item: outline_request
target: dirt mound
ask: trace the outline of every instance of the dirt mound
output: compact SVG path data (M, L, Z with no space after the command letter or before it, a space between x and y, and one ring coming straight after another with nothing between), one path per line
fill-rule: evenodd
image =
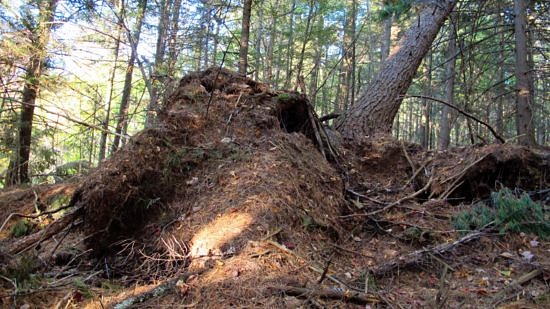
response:
M311 125L308 117L309 103L305 97L294 93L272 93L267 91L267 87L226 70L211 69L200 73L190 75L182 79L178 88L159 113L159 128L146 130L134 137L130 143L104 163L86 179L77 192L77 205L84 205L84 228L89 246L98 252L104 252L113 243L137 235L147 234L151 224L166 230L165 224L177 219L192 218L190 226L174 225L184 233L176 238L189 242L198 224L205 225L227 211L244 211L258 236L280 222L291 222L307 216L326 227L330 225L327 218L336 216L343 199L339 177L314 148L313 143L305 137L291 132L302 132L311 136ZM203 248L200 254L207 254L212 248Z
M537 150L510 144L492 145L473 148L456 148L449 151L435 153L426 157L432 162L428 165L431 169L430 176L424 175L424 181L431 177L430 196L442 199L448 199L455 202L466 202L478 199L485 199L492 193L505 187L527 191L537 191L550 187L550 152L543 150Z

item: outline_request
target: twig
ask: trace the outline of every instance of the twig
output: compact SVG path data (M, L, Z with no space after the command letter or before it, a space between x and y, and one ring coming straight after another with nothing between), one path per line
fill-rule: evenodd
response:
M359 197L363 198L375 203L382 205L387 205L387 203L380 201L365 195L359 193L354 191L351 189L346 189L347 192Z
M461 114L481 124L489 129L489 130L498 141L503 144L507 141L503 138L487 123L479 119L471 114L466 112L454 105L448 102L435 98L427 96L419 95L406 95L408 96L403 96L403 98L409 97L410 98L417 98L431 100L445 105L457 111Z
M320 284L321 284L323 280L324 280L326 276L333 258L335 254L335 252L333 252L330 256L327 262L326 261L326 266L324 268L320 278L319 279L317 283Z
M406 150L405 145L403 141L401 141L401 146L404 154L406 158L406 159L411 167L413 174L415 172L416 168L414 164L408 154Z
M420 173L433 159L434 158L430 158L426 160L425 160L419 168L415 171L411 177L405 184L402 188L406 188L410 183L416 179L416 178Z
M398 205L403 202L414 198L418 196L430 188L433 178L431 177L424 187L417 191L412 194L402 198L397 201L390 204L380 209L363 215L368 216L372 216L382 212L384 212L397 205Z
M71 225L66 230L61 239L59 240L54 248L50 254L50 259L52 258L54 254L61 244L73 227L77 225L78 223L75 224L74 220Z
M470 164L460 172L448 178L441 182L441 184L443 184L453 179L455 180L451 183L451 184L446 190L445 192L440 195L440 199L445 199L461 185L461 183L457 185L458 182L462 180L462 178L466 173L469 169L473 167L486 158L491 153L487 153L475 161ZM431 193L429 197L430 199L432 196L433 192Z
M328 299L333 299L340 300L346 302L356 303L361 304L378 303L381 301L379 296L372 294L368 294L360 292L354 291L342 291L334 289L322 288L309 289L300 287L286 286L272 286L268 288L280 291L285 294L300 297L316 297Z

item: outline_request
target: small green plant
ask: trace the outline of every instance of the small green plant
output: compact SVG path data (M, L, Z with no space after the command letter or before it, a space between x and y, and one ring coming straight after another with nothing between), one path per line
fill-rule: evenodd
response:
M287 93L282 93L278 95L278 100L285 101L290 99L290 95Z
M123 290L125 288L119 284L115 283L114 281L108 280L106 281L102 281L101 283L101 287L103 290L107 290L113 292L119 292Z
M21 237L30 234L35 226L35 224L31 221L25 218L16 222L14 225L11 229L11 235L14 237Z
M77 278L73 282L73 284L77 290L81 293L84 298L89 299L93 297L93 294L91 290L88 285L85 284L82 280Z
M509 188L505 188L497 192L491 193L492 208L482 203L477 204L472 210L466 211L461 213L453 219L453 224L456 229L462 232L466 232L489 226L492 226L501 233L506 233L511 232L518 233L522 232L535 234L542 238L545 238L550 235L550 222L544 212L541 205L535 202L525 193L518 197Z
M471 210L462 212L456 216L453 220L453 224L456 230L465 233L485 227L491 224L495 219L495 213L490 209L483 203L479 203Z

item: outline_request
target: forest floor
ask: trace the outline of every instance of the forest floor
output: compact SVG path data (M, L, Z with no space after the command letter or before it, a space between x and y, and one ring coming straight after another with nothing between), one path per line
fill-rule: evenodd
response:
M241 307L448 308L550 308L550 240L541 237L550 227L550 149L530 149L510 144L465 147L432 152L382 135L349 145L339 141L336 133L322 127L305 96L294 92L270 92L266 86L225 70L211 69L182 78L181 85L161 109L157 128L144 131L88 175L65 183L0 190L0 303L3 307L26 308L194 307L199 308ZM513 226L513 221L499 222L489 214L498 212L504 200L509 207L535 206L520 212L533 215Z

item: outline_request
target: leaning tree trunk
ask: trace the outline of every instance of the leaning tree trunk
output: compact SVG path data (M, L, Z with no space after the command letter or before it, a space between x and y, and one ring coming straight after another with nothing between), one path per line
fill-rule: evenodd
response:
M423 58L428 51L440 28L452 10L457 0L438 1L434 6L424 8L418 18L397 45L392 50L377 76L366 87L358 101L347 110L338 122L336 127L345 139L352 140L367 136L371 136L376 133L390 133L394 118L397 113L405 93L412 82L413 77Z

